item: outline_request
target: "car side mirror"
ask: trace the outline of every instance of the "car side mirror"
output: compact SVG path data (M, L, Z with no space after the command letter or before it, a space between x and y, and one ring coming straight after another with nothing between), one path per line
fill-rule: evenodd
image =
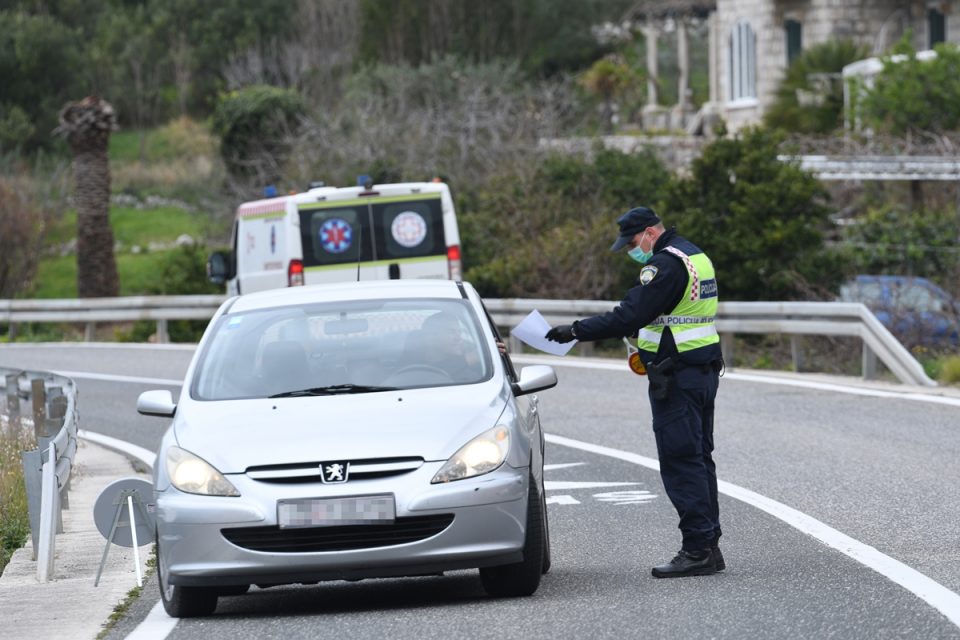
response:
M558 381L555 371L551 366L543 365L531 365L521 369L518 382L512 384L513 392L515 396L519 396L551 388L557 385Z
M172 417L175 415L176 405L173 401L172 393L168 390L152 390L144 392L138 397L137 404L137 411L141 414L150 416L165 417Z
M230 253L223 251L217 251L210 255L207 262L207 275L210 282L219 285L223 285L227 280L232 278L236 274L232 273Z

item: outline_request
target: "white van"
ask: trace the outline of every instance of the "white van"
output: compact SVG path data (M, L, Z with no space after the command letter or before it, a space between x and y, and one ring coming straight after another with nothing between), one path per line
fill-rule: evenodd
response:
M412 278L461 279L460 241L453 203L448 186L442 182L384 184L342 188L322 186L300 193L244 203L239 206L233 229L233 251L213 254L208 264L208 274L213 282L226 285L228 294L235 295L282 287L347 281Z

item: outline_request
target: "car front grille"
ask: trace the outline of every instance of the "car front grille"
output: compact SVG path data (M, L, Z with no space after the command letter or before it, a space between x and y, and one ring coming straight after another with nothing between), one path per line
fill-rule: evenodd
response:
M262 482L291 484L300 483L321 482L320 461L312 462L250 467L246 470L246 475L252 479ZM405 474L418 469L424 462L423 458L415 457L387 458L350 461L348 481L381 478Z
M445 530L453 522L454 514L433 515L397 518L392 524L353 525L282 529L277 526L226 528L221 530L222 535L234 545L255 551L281 553L327 552L376 548L416 542L431 537Z

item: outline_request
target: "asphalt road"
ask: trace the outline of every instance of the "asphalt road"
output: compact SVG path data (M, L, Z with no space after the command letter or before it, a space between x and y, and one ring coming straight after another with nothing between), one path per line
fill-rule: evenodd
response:
M716 576L671 580L652 579L648 568L669 559L679 546L676 518L655 470L630 462L553 443L547 446L548 492L554 566L532 598L502 601L484 596L476 572L456 572L442 577L255 589L245 596L222 599L215 617L179 621L169 638L488 638L661 637L708 638L960 638L960 628L907 589L763 511L726 495L720 497L727 571ZM721 381L717 412L716 455L719 478L790 506L924 574L956 593L960 585L960 407L743 381L732 375ZM154 383L78 378L81 427L154 449L165 426L164 420L137 416L134 407L137 394L183 376L191 352L177 349L0 347L0 366L157 378ZM627 372L559 367L560 386L541 394L543 425L547 433L656 458L643 380ZM159 597L151 584L140 602L109 637L124 637Z

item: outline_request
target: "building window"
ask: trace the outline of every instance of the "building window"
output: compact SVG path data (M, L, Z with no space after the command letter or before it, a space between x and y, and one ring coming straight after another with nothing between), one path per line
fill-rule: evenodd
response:
M747 21L741 20L733 27L730 37L728 53L728 62L730 71L729 92L729 98L733 101L745 98L755 98L757 94L756 89L756 37L752 29Z
M799 56L802 50L802 24L798 21L789 19L785 21L786 49L788 67L798 55Z
M927 16L928 32L928 46L932 49L937 43L945 42L946 26L946 19L944 13L935 8L929 8Z

